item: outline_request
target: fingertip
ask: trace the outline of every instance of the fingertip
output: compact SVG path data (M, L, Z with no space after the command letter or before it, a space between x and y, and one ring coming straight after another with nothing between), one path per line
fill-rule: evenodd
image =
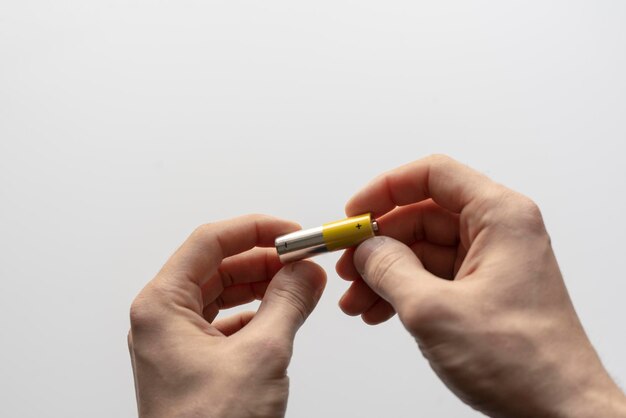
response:
M309 261L299 261L287 265L277 272L270 282L254 320L261 327L266 327L273 333L280 336L287 337L287 340L292 341L297 331L315 308L323 292L326 282L326 272L318 265Z
M371 308L364 312L361 316L362 320L368 325L374 326L385 322L394 316L396 312L392 306L386 301L380 298Z
M361 316L362 321L367 325L372 326L374 326L379 324L383 321L381 321L374 320L368 316L364 313Z
M325 270L318 264L312 261L308 260L300 260L289 264L285 266L295 273L300 274L307 276L322 276L326 277Z
M353 258L353 264L356 271L361 275L365 271L365 267L367 260L377 248L378 248L393 239L383 236L377 236L366 240L357 247L354 253Z
M352 216L356 214L354 206L354 201L355 197L353 195L353 197L349 199L344 208L344 211L347 216Z
M276 218L277 220L283 224L287 228L291 231L296 231L302 229L302 227L300 223L291 220L280 218Z
M355 268L353 262L354 248L350 248L345 250L338 260L335 266L336 273L344 280L353 281L361 277L358 272Z
M346 291L340 301L340 307L345 314L352 316L356 316L361 314L371 308L380 298L361 278L351 283L350 287Z
M338 305L342 312L347 315L352 317L360 315L358 314L360 313L351 311L344 306L340 301L339 305Z
M375 326L387 321L388 318L385 319L373 318L369 315L367 315L364 312L361 316L362 321L367 325L370 326Z
M356 316L360 314L361 312L353 308L348 301L350 297L350 289L348 289L339 300L338 305L342 312L347 315L350 316Z
M315 294L316 300L320 298L327 281L327 275L324 269L318 264L308 260L302 260L289 264L285 267L290 273L290 274L298 276L298 280L303 280L307 282L311 288L315 290Z
M349 201L346 205L344 210L347 216L358 216L358 215L370 213L373 218L381 216L386 212L382 212L376 209L372 209L371 206L364 202L361 202L361 197L355 197L354 200Z

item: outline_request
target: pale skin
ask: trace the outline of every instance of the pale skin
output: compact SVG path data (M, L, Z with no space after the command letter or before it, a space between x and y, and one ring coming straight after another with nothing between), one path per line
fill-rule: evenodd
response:
M565 287L538 207L531 201L446 156L430 156L378 176L354 196L345 207L349 216L371 211L378 219L381 235L345 252L336 265L338 274L353 283L338 304L348 315L360 315L367 324L381 324L396 313L439 378L466 404L492 417L626 417L626 397L607 374L579 321ZM288 393L287 371L296 332L316 305L327 279L320 267L310 262L300 262L281 268L273 249L255 248L271 246L275 236L298 229L298 224L265 216L253 215L204 226L195 231L132 303L129 339L139 411L141 417L284 417ZM262 299L259 311L216 320L218 310L255 300Z
M281 417L286 410L289 382L286 372L291 356L295 333L313 309L322 293L326 280L325 272L315 264L305 261L282 267L273 249L265 248L272 245L275 236L299 229L299 224L262 215L251 215L199 227L175 253L156 276L137 296L131 307L131 328L128 337L140 417ZM257 314L249 312L222 319L215 319L220 309L244 304L256 299L263 299Z

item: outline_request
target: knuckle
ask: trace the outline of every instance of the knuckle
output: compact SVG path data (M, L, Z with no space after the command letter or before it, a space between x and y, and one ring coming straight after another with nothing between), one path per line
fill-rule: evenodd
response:
M424 160L431 168L432 170L444 172L454 168L458 165L457 161L451 157L445 154L435 153L437 154L432 154L426 157Z
M195 228L191 235L194 236L203 236L211 232L213 225L212 223L205 223L200 225Z
M507 188L500 201L499 209L502 216L501 222L512 230L520 230L526 233L541 233L545 232L545 228L542 215L539 207L533 200L521 194Z
M249 213L244 215L243 215L236 219L245 223L260 223L269 222L275 218L269 215L260 213Z
M508 188L499 184L495 184L487 189L483 196L479 201L484 207L485 210L491 210L496 209L499 213L503 208L510 206L511 202L515 199L515 192Z
M523 195L519 195L516 200L518 218L525 226L534 230L542 230L544 227L543 218L539 206L531 199Z
M445 154L439 153L434 153L425 158L427 158L432 164L444 165L449 164L455 161L453 158Z
M541 212L537 204L529 198L519 193L500 185L498 185L484 195L472 212L479 214L480 222L481 226L496 226L503 227L508 230L522 230L526 233L531 232L545 232L545 228Z
M252 220L266 220L271 219L273 218L269 215L261 213L255 213L250 213L246 215L243 216L246 218Z
M129 312L131 328L133 330L140 330L148 327L152 324L153 320L153 316L149 305L144 295L143 294L139 294L132 303L130 307L130 312Z

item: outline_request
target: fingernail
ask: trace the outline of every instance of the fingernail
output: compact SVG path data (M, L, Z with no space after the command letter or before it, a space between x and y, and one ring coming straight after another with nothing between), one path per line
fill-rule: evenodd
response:
M386 242L386 238L381 236L371 238L365 241L358 246L355 252L353 259L355 267L360 274L363 275L366 261L375 250Z

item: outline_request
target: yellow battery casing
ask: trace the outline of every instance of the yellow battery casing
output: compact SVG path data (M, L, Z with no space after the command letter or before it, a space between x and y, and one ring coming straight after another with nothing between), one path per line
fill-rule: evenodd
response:
M362 215L356 216L329 223L323 224L322 229L323 239L329 252L330 251L351 247L357 245L367 239L375 236L375 234L370 213Z

